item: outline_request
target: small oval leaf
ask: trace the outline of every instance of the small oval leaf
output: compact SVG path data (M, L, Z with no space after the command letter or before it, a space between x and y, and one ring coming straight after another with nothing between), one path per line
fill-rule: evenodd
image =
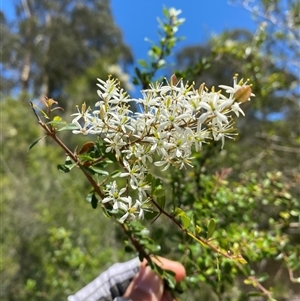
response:
M86 153L93 147L94 147L94 142L90 141L88 142L87 142L83 145L78 153L80 155Z
M210 219L210 220L208 224L207 238L209 238L207 239L211 238L215 230L216 226L216 221L214 219Z
M185 214L183 214L180 216L183 227L186 229L190 226L191 222L190 218L184 213Z
M46 137L45 135L44 137L42 137L36 140L32 143L29 145L28 150L29 150L35 146L38 142Z

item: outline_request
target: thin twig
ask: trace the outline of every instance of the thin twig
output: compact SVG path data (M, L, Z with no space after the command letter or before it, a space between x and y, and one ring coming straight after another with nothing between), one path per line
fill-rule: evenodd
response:
M235 259L239 256L232 256L226 252L221 251L219 248L212 244L207 240L198 236L199 235L194 234L186 229L176 220L174 216L165 211L152 197L148 195L148 196L151 201L159 211L159 212L167 217L175 224L179 227L181 231L185 233L189 236L195 239L204 245L205 245L217 253L227 258L231 259Z
M272 293L263 286L261 284L254 276L251 276L247 279L251 279L249 280L253 281L254 286L258 288L262 293L270 299L273 298Z

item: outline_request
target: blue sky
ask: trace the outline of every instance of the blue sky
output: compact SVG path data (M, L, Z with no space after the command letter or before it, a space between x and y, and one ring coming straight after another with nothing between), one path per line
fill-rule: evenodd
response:
M185 23L181 26L178 32L179 36L185 36L185 40L179 43L177 49L187 45L203 43L208 40L213 33L220 33L226 29L241 28L246 28L253 32L256 26L252 19L251 14L239 5L229 5L226 0L211 0L207 1L201 0L192 0L188 1L176 0L155 0L150 2L139 0L132 0L128 1L120 0L111 0L112 9L116 22L122 30L125 41L132 49L136 59L145 58L150 43L143 41L146 37L153 41L157 41L157 17L163 17L162 10L164 6L168 8L172 7L183 10L180 16L186 19Z

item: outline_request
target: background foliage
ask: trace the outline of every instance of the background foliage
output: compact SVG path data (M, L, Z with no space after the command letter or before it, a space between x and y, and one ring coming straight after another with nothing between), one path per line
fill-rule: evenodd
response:
M292 300L299 293L300 232L299 221L300 200L299 181L300 132L299 123L299 85L296 61L298 56L297 37L299 30L299 8L296 1L270 1L242 1L242 5L256 16L258 24L255 35L240 29L214 37L205 44L184 49L177 54L177 75L198 83L205 81L207 85L230 84L234 72L249 76L257 98L245 108L246 116L238 125L240 135L234 143L228 142L222 151L220 145L210 144L197 156L197 163L194 169L181 172L174 170L167 174L160 174L166 188L174 191L174 199L167 200L170 207L173 202L202 223L201 233L217 241L221 248L242 253L250 264L240 267L230 261L216 256L212 251L191 240L163 219L153 224L151 236L161 243L160 255L180 260L188 270L187 291L181 296L182 300L197 300L199 295L208 300L261 300L274 297L280 300ZM1 299L6 300L66 300L66 296L80 288L114 262L128 259L135 255L123 251L123 234L102 213L100 208L94 211L84 198L90 189L81 175L62 174L55 167L64 160L63 155L50 140L44 140L28 153L29 144L42 135L26 100L39 97L44 94L57 98L66 109L66 117L76 104L92 101L96 77L103 77L112 72L111 66L120 65L114 69L126 87L126 64L131 61L131 54L112 18L108 1L89 1L84 7L75 1L26 1L27 8L16 3L17 16L14 24L8 24L5 15L1 12L1 32L3 39L1 92L4 97L1 102L2 122L1 152L2 232ZM155 78L157 70L165 66L154 64L160 56L154 55L148 60L154 62L151 69L138 67L135 82L144 85ZM256 293L264 293L260 285L268 291L263 297L252 297L247 293L254 288L250 284L256 284ZM82 138L66 138L68 144L74 147L83 143ZM163 55L170 55L174 40L168 46L158 44L158 49L165 48ZM16 99L11 97L14 91L22 91ZM213 219L215 223L215 231L209 230ZM282 13L282 6L287 10L288 14ZM260 23L262 16L267 25ZM113 54L107 59L108 51Z

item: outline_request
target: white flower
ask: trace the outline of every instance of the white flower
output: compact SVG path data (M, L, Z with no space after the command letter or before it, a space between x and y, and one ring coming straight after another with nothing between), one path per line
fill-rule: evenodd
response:
M189 138L190 131L187 129L179 129L178 131L174 131L170 144L172 145L169 150L168 149L170 155L171 153L173 157L181 157L179 158L187 157L190 155L191 151L192 143L190 139Z
M236 114L237 117L239 117L239 113L241 113L244 117L245 115L243 111L240 107L239 105L241 104L236 102L231 106L232 111Z
M207 111L207 112L202 114L199 118L199 123L203 123L209 118L215 117L219 119L220 122L228 123L228 119L226 115L222 112L226 107L229 103L227 104L220 100L220 95L217 93L211 93L206 95L206 101L202 101L199 105L199 106Z
M167 170L170 166L171 164L172 166L172 162L171 159L167 158L165 158L162 160L154 162L154 165L161 167L162 166L166 166L161 170L163 171Z
M143 219L144 217L144 212L146 211L150 211L150 204L148 199L147 199L143 201L141 199L137 200L136 200L134 205L132 205L132 200L130 197L130 201L128 204L128 208L126 212L119 220L119 222L123 223L128 219L133 219L131 220L139 219Z
M125 204L129 202L128 197L122 197L122 195L125 191L126 193L126 188L123 188L120 190L119 191L116 182L116 180L109 185L108 186L107 195L102 201L102 203L106 203L111 202L113 203L113 209L121 209L126 211L128 206L128 205Z
M153 136L148 136L143 138L142 142L145 142L150 143L151 147L150 151L152 152L156 151L158 154L162 154L163 155L167 154L167 150L172 147L172 144L168 143L171 133L169 132L165 132L153 130Z
M121 133L117 133L114 135L111 134L104 138L104 140L108 145L108 146L105 151L108 152L115 151L115 152L119 157L121 154L121 152L120 151L122 147L126 145L126 141L125 143L122 138L123 137Z
M151 150L149 145L141 145L140 143L136 143L131 145L130 145L128 149L123 150L122 153L126 154L126 158L127 160L133 157L142 162L143 165L146 165L148 160L151 164L153 162L152 153L153 153Z
M108 125L112 128L111 131L121 131L124 133L128 132L127 131L134 130L134 129L130 124L130 117L128 116L129 114L128 112L124 113L114 112L108 112L109 115L111 115L111 117L108 123Z
M120 177L128 177L130 178L129 183L132 189L136 190L139 186L139 183L144 180L145 175L147 171L146 170L145 166L143 166L140 162L136 162L131 165L127 160L123 160L123 164L126 171L120 174Z
M212 132L213 138L216 142L217 141L221 140L222 142L221 148L223 149L225 142L225 138L233 139L232 135L233 136L238 135L235 133L233 133L233 130L232 123L222 124L220 125L218 121L219 120L213 119L211 123L212 125Z
M74 135L75 134L81 134L85 135L90 134L96 134L96 130L95 132L94 127L91 123L90 120L92 117L92 115L90 113L90 108L86 108L85 102L82 106L81 111L79 109L77 105L77 110L78 112L71 115L71 116L75 116L72 121L71 123L77 126L77 129L72 131Z
M92 112L84 103L80 111L74 114L72 122L78 128L73 130L73 134L95 134L105 143L105 153L114 152L117 156L118 162L123 166L124 171L118 175L127 179L126 191L135 190L140 200L132 205L132 200L121 196L113 197L112 191L104 198L103 202L112 202L113 209L126 211L122 220L126 220L128 216L134 217L126 208L139 208L138 202L143 198L147 198L147 194L150 189L147 176L150 172L150 167L153 163L164 171L173 166L180 169L187 166L192 166L192 150L199 152L208 140L222 141L222 149L226 138L231 138L235 135L231 120L234 113L237 117L245 114L239 105L252 96L250 86L234 78L233 87L223 85L219 86L230 95L225 97L220 91L216 92L213 87L210 91L203 84L196 90L193 85L184 84L182 80L173 77L169 82L151 84L148 89L142 91L142 99L132 99L121 89L118 81L110 77L105 81L98 79L98 94L100 99L95 105L97 109ZM129 108L130 101L137 103L142 107L141 111L133 113ZM170 10L175 22L179 11ZM120 193L116 188L114 193ZM125 191L121 189L121 195Z
M89 122L82 124L75 120L75 121L71 122L78 127L77 128L77 129L72 131L73 134L81 134L86 135L90 134L94 134L98 133L93 129L93 127Z

